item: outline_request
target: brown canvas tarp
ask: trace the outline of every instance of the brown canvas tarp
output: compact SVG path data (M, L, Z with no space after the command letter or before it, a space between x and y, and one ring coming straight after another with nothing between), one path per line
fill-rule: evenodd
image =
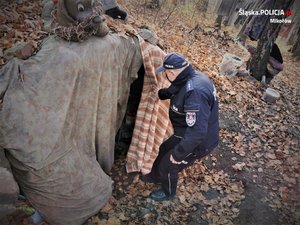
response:
M11 61L0 70L0 96L3 96L3 105L0 111L0 147L7 149L7 156L11 164L15 178L33 206L39 210L44 218L53 225L78 225L100 209L111 194L112 188L112 181L104 172L110 171L114 158L114 142L116 132L121 122L125 112L130 83L136 75L141 63L140 51L138 41L133 38L126 39L114 34L110 34L103 38L91 37L88 41L81 43L68 42L51 37L46 40L41 49L36 55L25 61L15 59Z

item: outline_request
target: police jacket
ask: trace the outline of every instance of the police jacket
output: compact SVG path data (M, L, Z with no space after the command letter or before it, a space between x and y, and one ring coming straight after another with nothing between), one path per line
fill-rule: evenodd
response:
M207 151L211 150L217 146L219 141L219 129L218 106L218 99L214 85L209 78L202 73L193 69L191 65L182 71L172 83L170 87L166 89L161 89L158 94L160 99L170 99L169 117L174 129L174 135L182 140L178 144L171 153L176 161L180 161L189 155L194 153L196 154L202 151Z

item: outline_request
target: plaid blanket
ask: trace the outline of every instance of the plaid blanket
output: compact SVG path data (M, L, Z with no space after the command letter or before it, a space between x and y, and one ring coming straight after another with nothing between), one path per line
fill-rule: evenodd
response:
M169 100L160 101L158 97L158 90L171 85L165 76L160 76L155 74L155 68L162 64L164 56L166 55L160 48L149 43L140 38L140 45L142 53L145 70L144 84L141 98L136 118L134 130L131 143L127 155L126 169L128 173L133 172L139 172L146 174L150 172L153 164L158 154L159 147L164 140L170 136L173 132L172 126L169 120L168 109L169 111Z

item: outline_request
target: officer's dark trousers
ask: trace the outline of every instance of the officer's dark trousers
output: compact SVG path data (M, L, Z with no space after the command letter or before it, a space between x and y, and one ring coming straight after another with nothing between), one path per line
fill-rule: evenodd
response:
M210 151L206 152L206 151L199 152L198 154L191 154L187 156L181 164L173 164L170 160L170 156L175 146L179 143L181 139L173 135L168 139L164 142L162 144L159 149L159 153L154 163L151 171L149 175L158 183L161 183L162 187L164 191L167 195L175 195L177 186L178 177L178 173L187 167L191 166L195 160L199 159L210 153Z

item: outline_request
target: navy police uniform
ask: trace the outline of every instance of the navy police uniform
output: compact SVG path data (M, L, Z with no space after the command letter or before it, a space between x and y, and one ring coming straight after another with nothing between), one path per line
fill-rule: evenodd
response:
M209 78L202 73L193 69L190 64L178 75L169 88L159 90L159 99L170 99L169 117L174 129L174 134L161 145L159 150L159 154L153 165L151 173L147 175L156 182L162 184L162 188L166 195L175 196L178 178L178 173L185 168L191 165L195 160L203 157L208 154L218 145L219 139L218 101L215 87ZM173 164L170 160L171 153L175 161L182 162L179 164Z

